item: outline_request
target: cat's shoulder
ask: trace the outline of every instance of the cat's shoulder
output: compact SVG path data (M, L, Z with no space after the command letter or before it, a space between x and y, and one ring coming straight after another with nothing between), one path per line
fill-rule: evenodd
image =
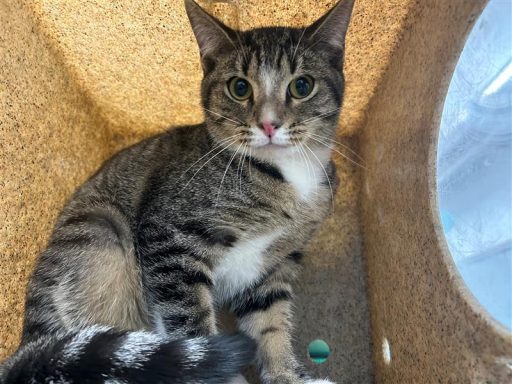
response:
M207 141L207 131L204 123L202 124L177 126L173 127L169 127L163 131L143 139L132 145L125 148L121 152L132 152L148 151L152 152L167 149L171 147L175 150L179 149L186 150L191 147L195 147L206 141Z

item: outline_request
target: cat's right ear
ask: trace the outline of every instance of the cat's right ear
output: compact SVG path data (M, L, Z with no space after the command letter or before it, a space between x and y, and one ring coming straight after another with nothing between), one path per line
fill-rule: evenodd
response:
M305 37L312 42L309 43L324 51L333 53L335 57L343 57L345 39L355 0L340 0L335 6L305 30Z
M185 7L195 36L199 47L203 68L206 70L212 60L221 53L236 49L234 41L237 33L209 14L193 0L185 0Z

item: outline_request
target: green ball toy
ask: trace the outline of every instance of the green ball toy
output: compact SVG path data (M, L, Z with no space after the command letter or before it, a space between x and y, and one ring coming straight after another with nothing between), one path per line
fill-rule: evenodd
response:
M308 353L310 360L316 364L321 364L327 361L330 354L330 349L327 343L320 339L318 339L311 342L308 347Z

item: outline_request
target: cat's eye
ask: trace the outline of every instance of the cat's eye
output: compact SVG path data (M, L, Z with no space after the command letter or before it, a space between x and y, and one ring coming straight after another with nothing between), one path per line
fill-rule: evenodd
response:
M297 99L301 99L307 97L311 93L313 89L314 83L313 79L309 76L302 76L293 80L289 85L289 92L292 97Z
M243 101L248 99L252 94L252 88L249 82L241 77L235 77L228 81L228 89L232 97L239 101Z

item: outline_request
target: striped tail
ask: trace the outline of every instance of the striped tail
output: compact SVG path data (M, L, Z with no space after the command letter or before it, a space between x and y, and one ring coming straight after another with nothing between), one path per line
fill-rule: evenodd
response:
M242 335L201 337L173 340L145 331L126 332L116 331L107 327L94 326L80 331L64 334L44 337L23 346L0 368L0 384L29 383L162 383L185 384L195 383L214 384L224 384L238 375L243 368L253 361L256 346L252 340Z

